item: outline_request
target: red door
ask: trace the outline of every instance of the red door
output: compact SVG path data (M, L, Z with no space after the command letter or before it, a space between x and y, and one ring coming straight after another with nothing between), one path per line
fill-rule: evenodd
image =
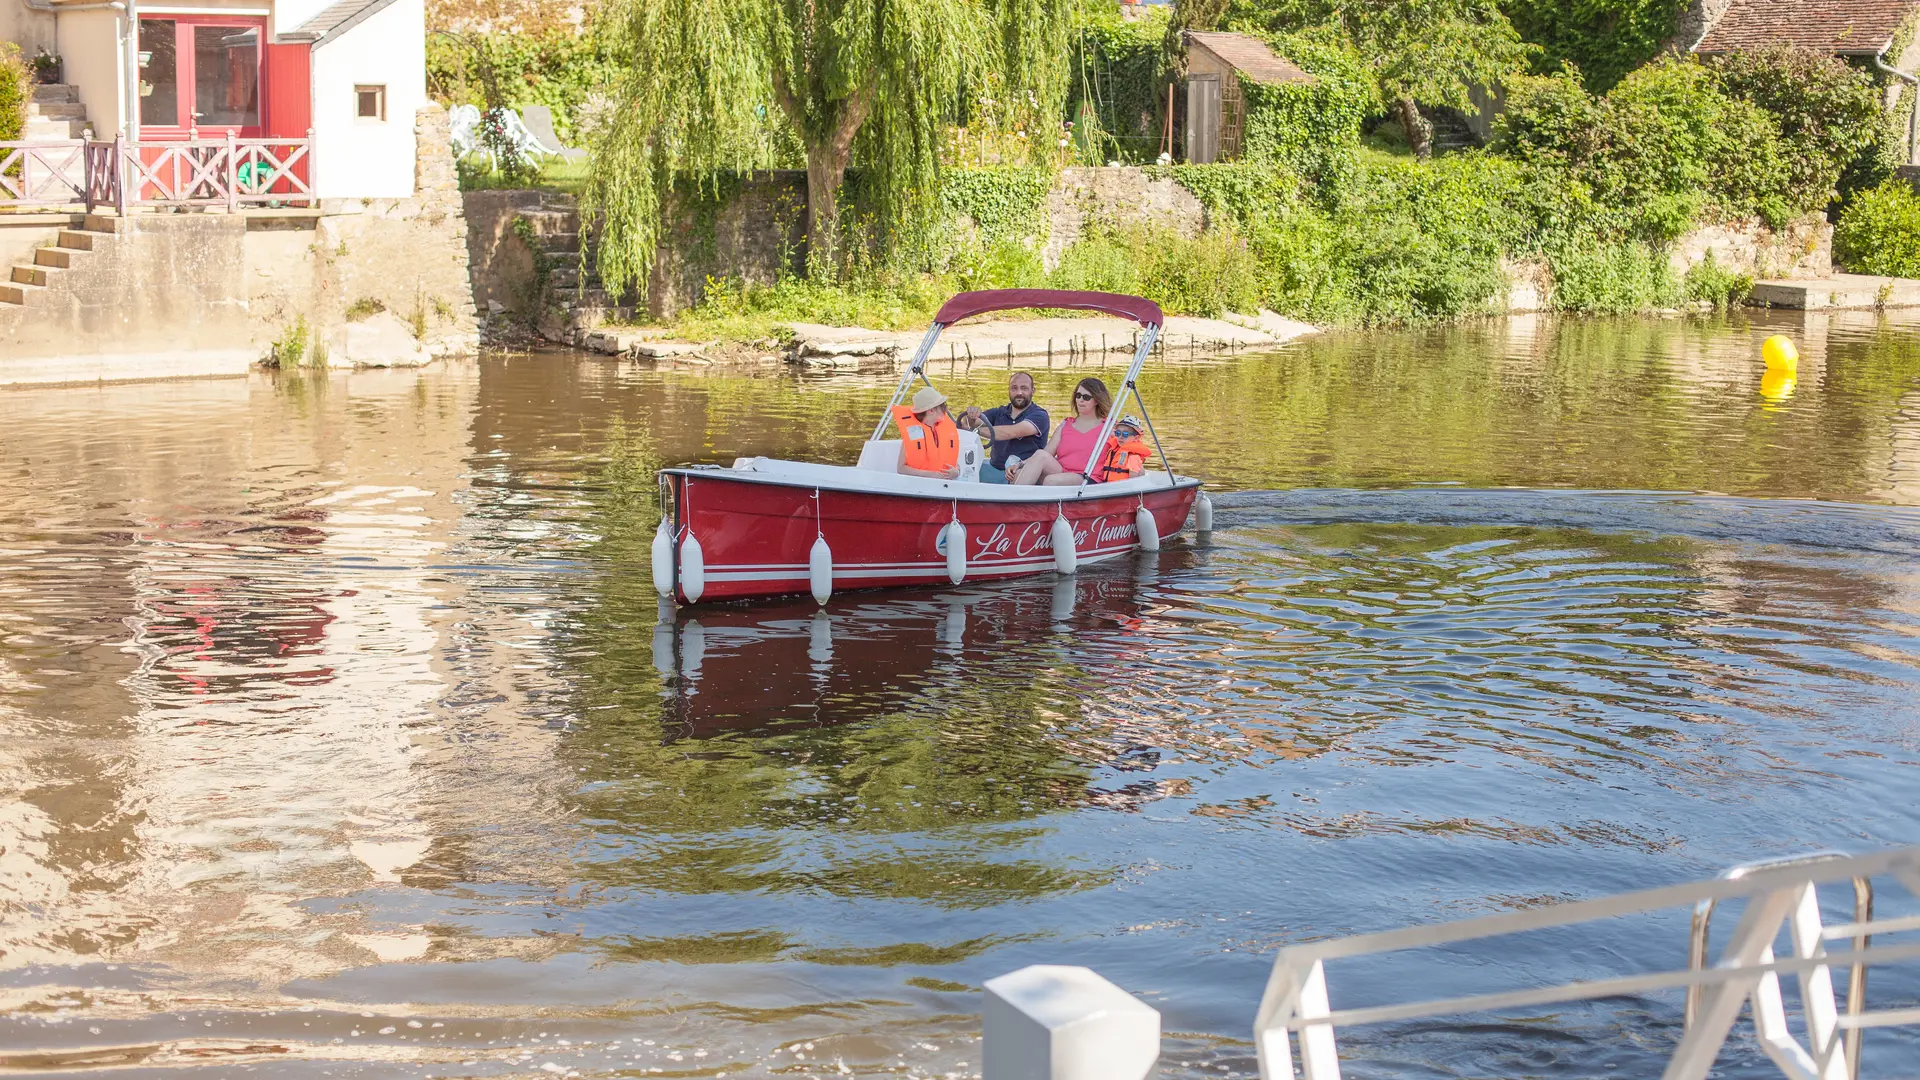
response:
M224 138L229 131L244 139L262 136L264 109L262 68L265 18L169 15L140 19L139 43L141 119L143 138L155 140L185 139L195 132L202 139Z

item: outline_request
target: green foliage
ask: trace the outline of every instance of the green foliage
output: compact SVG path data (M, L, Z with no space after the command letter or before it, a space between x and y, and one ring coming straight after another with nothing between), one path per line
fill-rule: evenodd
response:
M1804 209L1823 209L1835 196L1843 174L1876 148L1886 124L1886 113L1872 79L1864 72L1825 53L1781 45L1764 50L1728 54L1709 61L1724 93L1753 104L1772 116L1780 138L1779 164L1787 187Z
M1117 4L1099 4L1085 11L1073 51L1074 73L1068 96L1068 115L1075 118L1078 136L1086 143L1091 161L1119 160L1130 164L1154 161L1162 143L1168 59L1164 47L1171 5L1144 6L1138 18L1124 18Z
M1057 127L1067 84L1072 0L907 0L878 6L862 0L616 0L609 16L629 65L619 84L612 119L595 142L595 173L584 194L584 209L602 213L602 279L616 292L646 277L657 244L662 191L679 177L702 183L719 173L769 165L778 129L787 128L805 148L809 172L808 257L813 273L839 273L839 187L848 167L857 164L866 178L882 237L900 236L931 207L939 189L938 151L942 126L961 115L971 83L993 73L1003 96Z
M1852 272L1899 277L1920 277L1920 197L1905 180L1893 179L1857 195L1844 210L1836 224L1833 244L1836 261Z
M1504 10L1522 38L1541 47L1535 57L1536 71L1543 74L1559 71L1565 63L1573 65L1584 77L1587 87L1597 93L1607 91L1629 72L1652 59L1676 32L1678 16L1689 0L1503 0Z
M1227 229L1211 229L1191 238L1160 225L1141 224L1095 230L1064 252L1060 264L1047 282L1051 287L1115 292L1145 296L1172 313L1216 317L1231 311L1250 311L1259 307L1259 267L1249 247Z
M1523 41L1495 0L1236 0L1229 19L1235 25L1285 34L1317 25L1333 27L1345 36L1372 76L1383 102L1450 107L1473 113L1469 87L1497 85L1523 66L1535 49Z
M1729 307L1745 300L1752 290L1754 282L1752 276L1738 273L1720 266L1710 250L1705 258L1687 271L1681 284L1682 291L1687 300L1712 303L1717 308Z
M581 109L612 85L621 67L614 41L598 20L589 20L583 27L555 26L530 33L512 32L464 35L440 31L429 34L426 45L428 88L433 97L444 105L469 104L480 108L505 107L521 110L532 104L552 108L556 133L568 141L581 137Z
M292 323L285 327L270 347L269 360L274 367L296 367L308 362L314 343L309 323L304 315L298 315Z
M1606 240L1587 238L1585 242L1558 241L1546 252L1553 275L1553 304L1558 310L1579 313L1621 313L1673 306L1682 295L1662 250L1640 239Z
M345 310L345 318L351 322L362 321L387 310L385 304L376 298L362 297L352 302Z
M25 126L27 106L31 96L31 80L16 44L0 40L0 141L16 141L20 139Z
M1784 160L1790 151L1772 114L1753 102L1724 92L1715 70L1692 60L1665 57L1634 72L1603 97L1591 97L1572 73L1515 79L1508 84L1508 108L1497 125L1496 147L1514 159L1547 170L1547 187L1556 190L1541 209L1561 223L1578 219L1602 237L1667 242L1706 215L1727 219L1759 217L1774 225L1825 206L1833 190L1824 170L1793 171Z
M990 245L1033 237L1045 227L1045 202L1054 177L1047 171L1030 167L1004 166L972 169L950 169L943 172L940 190L941 215L948 219L963 215L972 222L980 238Z
M1382 106L1377 88L1365 59L1336 29L1323 26L1271 39L1273 49L1315 77L1314 85L1263 85L1241 78L1245 115L1243 160L1276 163L1323 187L1339 187L1351 177L1363 122Z

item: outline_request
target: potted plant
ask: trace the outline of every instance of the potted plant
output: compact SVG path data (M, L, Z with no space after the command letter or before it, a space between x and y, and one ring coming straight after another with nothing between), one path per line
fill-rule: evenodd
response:
M58 84L62 82L63 66L61 58L57 55L41 49L29 64L37 83L44 85Z

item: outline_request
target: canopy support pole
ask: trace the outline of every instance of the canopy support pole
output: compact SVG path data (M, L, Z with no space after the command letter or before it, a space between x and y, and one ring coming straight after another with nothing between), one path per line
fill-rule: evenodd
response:
M876 441L882 438L892 418L892 411L905 395L917 374L930 387L934 386L924 373L924 365L935 343L945 328L944 324L935 322L930 328L917 349L883 412L869 441Z
M1134 383L1160 333L1161 326L1149 324L1142 335L1119 394L1113 402L1093 446L1094 448L1082 473L1083 482L1092 483L1091 471L1102 463L1107 443L1123 411L1130 393L1137 402L1139 398Z
M1177 482L1177 478L1172 469L1168 458L1153 426L1150 414L1132 381L1128 381L1125 388L1132 394L1134 400L1139 407L1151 438L1170 480Z

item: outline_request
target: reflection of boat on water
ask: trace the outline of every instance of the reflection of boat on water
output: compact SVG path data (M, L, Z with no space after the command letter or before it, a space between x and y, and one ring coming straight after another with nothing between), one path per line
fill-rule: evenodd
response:
M1138 402L1135 381L1164 321L1157 304L1116 294L1047 290L1003 290L959 294L940 308L856 466L835 466L758 457L738 460L733 468L687 467L661 470L662 486L669 500L654 546L654 580L659 591L683 602L812 592L821 603L836 589L918 585L1014 577L1049 571L1072 573L1080 564L1107 560L1136 549L1157 550L1160 538L1180 531L1199 494L1199 480L1176 475L1160 452L1161 470L1099 484L1084 472L1078 486L1013 486L900 474L900 442L883 439L896 406L917 378L924 382L927 357L945 327L973 315L1009 309L1052 308L1099 311L1132 319L1144 327L1127 375L1092 446L1105 447L1129 397ZM1208 511L1201 495L1201 528Z
M988 586L847 598L821 610L809 602L703 609L680 613L654 628L653 662L672 683L671 710L684 737L703 738L728 732L762 730L783 724L826 725L907 706L915 697L1013 693L1032 685L1034 657L1029 650L1004 648L1007 641L1041 643L1056 629L1135 625L1140 619L1139 583L1131 575L1105 573L1059 577L1050 591Z

